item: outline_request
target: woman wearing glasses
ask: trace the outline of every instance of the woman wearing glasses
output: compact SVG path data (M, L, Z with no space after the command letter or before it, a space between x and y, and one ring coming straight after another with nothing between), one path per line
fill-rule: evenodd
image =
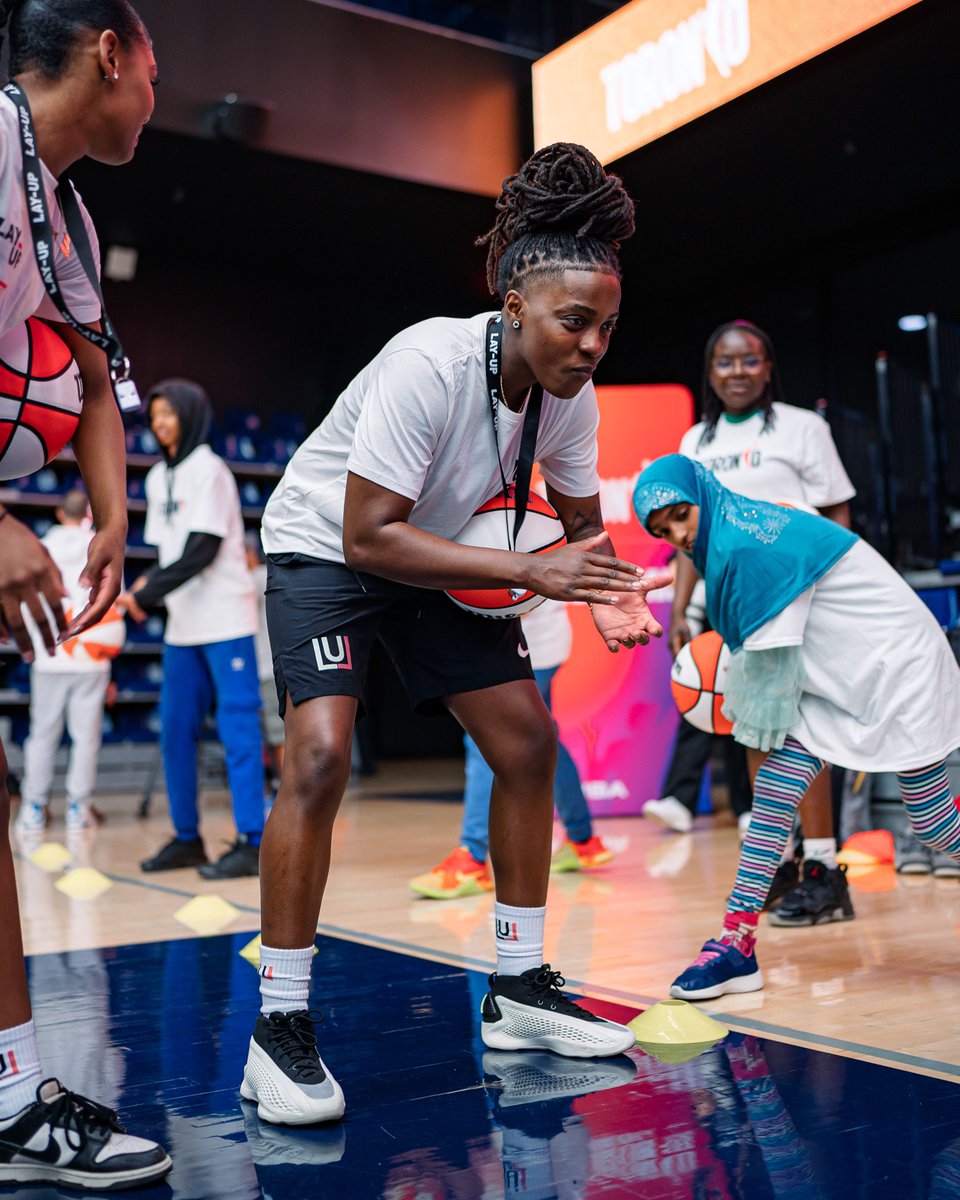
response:
M747 320L733 320L716 328L705 345L703 381L703 417L682 438L679 453L702 463L726 487L749 498L785 503L814 510L848 528L850 524L849 501L856 493L842 464L828 425L816 412L785 404L772 340L764 331ZM803 880L790 845L767 900L772 924L810 925L853 916L844 876L837 866L828 770L815 780L801 808L804 842ZM644 812L672 828L689 827L690 814L697 800L701 770L710 752L710 736L682 723L661 798L647 803ZM679 554L675 561L676 580L669 635L673 655L693 636L687 613L698 577L690 557ZM730 740L727 766L732 790L742 794L742 750ZM756 753L750 765L752 777L763 757ZM742 835L750 818L746 812L739 812ZM735 810L742 807L733 796Z

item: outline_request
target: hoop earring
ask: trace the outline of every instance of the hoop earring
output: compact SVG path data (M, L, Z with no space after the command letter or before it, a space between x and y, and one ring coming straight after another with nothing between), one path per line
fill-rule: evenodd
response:
M518 319L514 319L511 326L515 329L521 329L521 323Z

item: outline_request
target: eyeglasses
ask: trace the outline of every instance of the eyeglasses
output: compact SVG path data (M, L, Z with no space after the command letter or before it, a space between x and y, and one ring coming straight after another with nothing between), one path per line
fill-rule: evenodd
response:
M711 368L716 371L724 374L732 372L739 366L740 371L747 374L754 374L760 372L768 362L765 358L755 355L723 356L712 359Z

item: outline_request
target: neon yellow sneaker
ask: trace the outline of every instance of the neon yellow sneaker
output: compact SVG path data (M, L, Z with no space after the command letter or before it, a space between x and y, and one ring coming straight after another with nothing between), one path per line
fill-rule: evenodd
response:
M452 899L494 891L494 882L485 863L474 859L467 847L460 846L431 871L409 881L410 889L417 894L432 899Z
M551 860L551 873L587 870L606 864L612 860L614 854L607 847L599 836L594 835L582 842L564 841L554 853Z

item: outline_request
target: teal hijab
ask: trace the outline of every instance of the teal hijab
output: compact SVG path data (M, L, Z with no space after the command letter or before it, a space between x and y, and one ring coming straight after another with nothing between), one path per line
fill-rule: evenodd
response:
M633 496L635 513L645 529L652 513L671 504L686 503L699 506L698 530L691 557L706 584L707 618L733 652L750 636L822 577L856 542L857 535L822 516L740 496L726 488L698 462L675 453L655 460L639 477Z

